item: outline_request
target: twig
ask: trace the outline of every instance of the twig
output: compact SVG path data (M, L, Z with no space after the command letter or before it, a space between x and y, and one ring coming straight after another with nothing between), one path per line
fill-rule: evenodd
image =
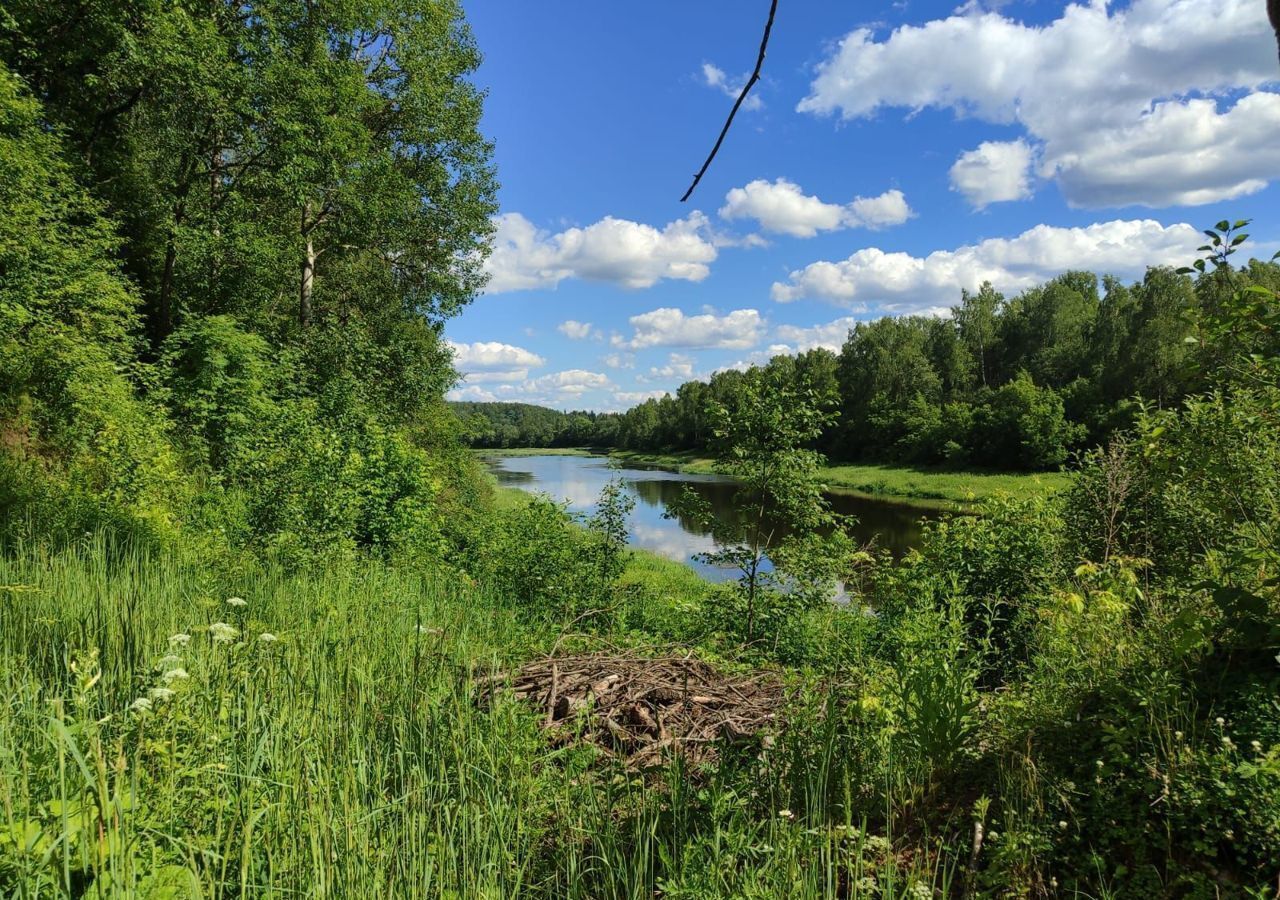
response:
M681 198L682 203L687 201L716 156L726 136L737 113L754 84L759 80L771 31L777 10L778 0L772 0L768 17L764 30L757 60L752 74L740 93L709 155L686 192Z

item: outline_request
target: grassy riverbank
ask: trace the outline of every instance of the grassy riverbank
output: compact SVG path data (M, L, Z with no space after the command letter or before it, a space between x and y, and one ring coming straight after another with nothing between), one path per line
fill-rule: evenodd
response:
M905 502L929 508L950 508L979 505L996 496L1006 496L1021 499L1048 495L1064 488L1070 480L1066 473L1008 473L946 470L870 464L848 464L824 467L822 476L830 488L866 496ZM694 474L714 472L712 460L692 453L646 454L616 450L610 456L624 463L657 466Z
M473 452L478 456L499 457L552 456L569 456L582 457L600 455L600 453L586 448L564 447L556 448L473 448Z

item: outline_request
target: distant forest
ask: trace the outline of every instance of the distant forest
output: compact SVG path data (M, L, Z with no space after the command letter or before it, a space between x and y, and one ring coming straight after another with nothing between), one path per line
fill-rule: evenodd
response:
M766 366L783 371L838 413L816 445L832 459L1029 470L1058 468L1074 451L1104 443L1110 434L1129 425L1141 407L1168 407L1205 388L1209 375L1223 364L1220 347L1198 332L1196 322L1219 311L1233 291L1224 277L1193 278L1169 268L1150 268L1140 282L1130 284L1084 272L1069 272L1009 299L985 284L975 294L964 290L950 317L886 317L853 327L838 354L822 348L772 358ZM743 372L728 369L620 413L563 412L520 403L453 403L470 445L485 448L589 446L651 452L704 450L712 439L710 410L730 402L742 385ZM1253 260L1239 271L1241 283L1280 290L1280 265Z

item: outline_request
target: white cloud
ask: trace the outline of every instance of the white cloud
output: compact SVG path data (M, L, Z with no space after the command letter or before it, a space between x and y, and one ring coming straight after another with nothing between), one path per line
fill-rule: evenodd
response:
M1044 26L1026 25L993 12L972 11L916 26L901 26L881 41L866 27L851 32L820 67L800 110L857 119L885 108L939 108L991 122L1019 125L1036 144L1039 176L1054 179L1073 206L1162 205L1217 202L1257 190L1280 171L1280 143L1273 139L1280 121L1280 96L1256 90L1276 78L1275 45L1262 3L1252 0L1138 0L1119 8L1097 0L1089 5L1068 5L1058 19ZM977 149L960 157L961 175L974 160Z
M648 288L664 278L697 282L706 278L718 252L706 216L696 211L685 218L671 222L662 229L610 216L584 228L573 227L555 234L544 233L518 212L496 216L494 248L484 266L491 279L485 291L492 293L554 287L568 277L610 283L629 288Z
M873 302L886 312L924 312L935 314L958 300L961 288L974 290L985 280L1006 293L1025 289L1072 268L1135 277L1149 265L1178 264L1192 257L1201 238L1197 230L1183 223L1166 227L1153 220L1116 220L1073 229L1039 225L1011 239L988 239L977 244L917 257L902 252L888 253L878 248L861 249L842 261L814 263L791 274L787 283L774 283L771 296L781 303L812 296L862 310Z
M635 367L635 356L631 353L612 353L603 357L602 360L607 367L615 369L631 369ZM616 343L622 340L619 336L614 335L614 342Z
M579 369L573 369L550 374L525 382L514 389L520 393L533 394L579 395L594 390L606 389L612 386L612 382L605 374Z
M730 79L725 72L713 64L704 62L701 73L704 82L707 86L720 91L726 96L736 101L742 90L747 80L747 76L743 76L737 79ZM741 109L748 111L755 111L763 108L763 102L754 87L752 92L748 94L742 105Z
M528 369L543 366L546 362L542 357L524 348L500 342L486 342L464 343L448 341L454 355L454 364L467 383L506 382L528 378Z
M453 350L455 364L462 369L506 367L538 367L545 363L544 359L531 351L517 346L498 342L478 342L469 344L449 341L449 345Z
M692 357L682 354L670 353L667 364L660 367L651 367L648 374L652 378L679 378L687 380L693 377L694 361Z
M571 339L575 340L579 340L594 336L598 336L598 331L589 323L579 322L575 320L566 320L559 325L557 330Z
M615 334L613 342L617 348L633 350L658 346L692 348L724 348L739 349L752 347L759 341L765 322L756 309L735 310L723 316L712 313L690 316L675 308L660 308L629 318L634 334L629 341Z
M813 195L805 195L798 185L784 178L779 178L772 182L759 178L744 186L730 190L719 213L725 219L755 218L765 230L803 238L812 237L819 232L851 227L879 228L902 223L913 215L901 191L890 190L876 197L867 198L859 197L847 205L828 203Z
M1034 149L1023 139L1008 142L984 142L977 148L961 155L949 171L952 189L961 192L975 208L983 208L992 203L1024 199L1032 195L1031 172Z
M455 401L494 402L498 400L497 396L490 391L476 386L466 386L449 391L446 395L446 400Z
M803 352L817 347L839 352L845 341L848 333L858 322L855 317L842 317L827 323L807 327L784 325L778 327L771 333L786 344L775 345L768 348L774 353L786 353Z

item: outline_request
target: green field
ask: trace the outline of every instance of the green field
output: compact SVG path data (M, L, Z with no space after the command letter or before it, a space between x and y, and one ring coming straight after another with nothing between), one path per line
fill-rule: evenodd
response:
M1032 473L1004 473L973 471L960 471L871 464L827 466L820 473L829 487L867 496L906 501L925 507L945 508L979 505L996 496L1006 496L1020 499L1050 494L1062 489L1069 483L1070 475L1058 472ZM616 450L611 456L625 463L658 466L688 473L709 473L715 470L711 459L688 453L655 455Z

